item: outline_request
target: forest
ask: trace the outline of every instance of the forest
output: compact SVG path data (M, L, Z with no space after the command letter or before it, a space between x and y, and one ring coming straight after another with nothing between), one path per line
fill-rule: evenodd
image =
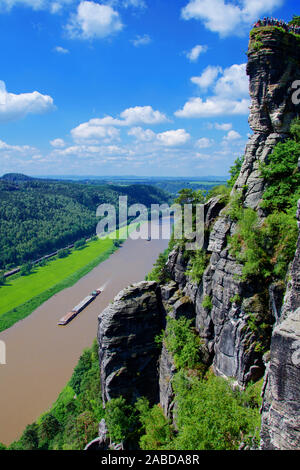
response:
M18 174L8 174L0 178L0 270L7 270L15 266L27 263L75 242L84 237L88 237L95 234L97 221L96 216L97 206L103 203L113 204L118 208L118 196L128 196L128 205L139 203L149 206L156 203L165 203L169 201L169 195L163 190L147 185L134 185L124 186L109 184L91 184L79 182L73 182L37 179Z

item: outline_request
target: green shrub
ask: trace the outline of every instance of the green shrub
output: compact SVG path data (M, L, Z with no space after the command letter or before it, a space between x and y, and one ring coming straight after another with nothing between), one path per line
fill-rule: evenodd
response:
M298 233L295 214L280 212L275 212L271 214L261 223L258 218L257 212L252 209L248 208L242 210L239 216L237 231L229 240L230 248L230 252L239 262L243 264L243 278L246 279L252 276L259 277L270 280L273 279L284 279L287 271L288 265L294 257Z
M55 416L51 413L46 413L42 418L38 428L39 440L40 442L47 441L44 443L47 443L53 439L59 432L61 427L60 423Z
M4 272L0 271L0 286L5 285L6 281L6 279L4 275Z
M207 253L203 250L197 250L190 255L190 266L186 273L191 279L194 282L200 282L202 279L205 270L207 266L209 257L208 257Z
M36 450L38 447L39 442L38 433L38 424L34 423L27 426L21 438L21 442L23 450Z
M33 268L33 264L30 262L26 263L25 265L21 266L20 271L21 276L26 276L30 274L32 272Z
M226 213L230 218L233 221L237 221L242 217L243 207L243 195L241 191L235 191L231 197L227 208L226 209Z
M239 294L235 294L234 296L230 298L230 302L233 303L240 304L242 300Z
M224 207L229 201L229 199L231 190L231 186L221 185L214 187L206 193L206 201L207 201L213 197L219 196L220 198L220 202L224 204Z
M205 201L205 192L201 190L194 190L190 188L184 188L179 191L179 196L175 199L174 203L182 205L189 204L194 204L192 205L199 204L203 204Z
M129 405L123 397L119 397L110 400L106 404L105 415L105 419L108 429L110 438L112 442L116 443L120 443L126 439L130 439L130 435L135 433L136 429L137 419L135 411L133 406Z
M251 47L253 47L253 49L257 52L262 49L264 45L262 41L256 40L251 43Z
M167 349L172 355L177 368L194 368L199 360L199 352L200 340L199 336L195 333L191 327L192 321L182 317L176 320L167 316L167 321L166 332L164 341Z
M82 354L77 365L75 367L72 377L70 381L70 385L77 395L78 394L79 394L81 390L81 383L84 377L87 372L91 367L92 360L90 352L88 349L85 349Z
M292 20L287 24L291 25L295 25L300 26L300 16L298 15L293 15L293 16Z
M151 281L155 281L161 283L167 282L171 279L169 274L165 266L168 259L169 251L169 249L167 249L162 253L160 254L158 258L155 262L153 266L154 266L151 272L146 276L146 280Z
M211 298L209 295L205 295L204 299L203 297L202 306L203 308L209 310L209 311L211 310L213 306Z
M231 189L233 187L240 173L241 168L244 160L244 156L237 158L234 163L231 167L229 171L229 172L231 176L229 180L227 182L228 185Z
M238 449L241 441L251 442L255 435L258 441L258 431L260 427L260 418L259 409L254 400L248 405L250 392L244 400L242 391L237 395L231 388L228 382L222 378L210 374L204 379L189 376L181 371L176 376L173 382L176 395L176 422L178 429L178 433L169 448L177 450L233 450Z
M295 210L297 202L300 197L300 173L298 170L298 160L300 157L300 120L298 119L291 124L291 131L293 138L283 142L279 142L275 147L272 154L268 158L268 162L260 165L261 174L267 183L267 187L264 193L261 207L268 212L280 211L287 212Z
M139 413L139 420L144 434L141 438L139 443L142 450L155 450L168 449L169 445L174 433L170 424L166 418L160 406L156 404L154 407L150 408L148 400L144 397L137 400L136 407Z
M86 247L86 242L85 238L83 238L79 240L74 243L74 249L82 249L85 245Z
M70 253L71 252L67 249L60 249L58 252L57 257L61 259L62 258L63 258L67 257Z

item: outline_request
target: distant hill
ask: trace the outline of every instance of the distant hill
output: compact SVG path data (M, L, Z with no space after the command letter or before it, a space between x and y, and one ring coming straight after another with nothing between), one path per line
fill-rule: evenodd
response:
M12 173L3 176L0 180L0 269L6 269L33 260L58 249L66 246L83 237L88 237L96 233L96 210L99 204L108 203L115 205L118 210L119 196L128 195L128 204L141 203L147 206L157 203L162 204L170 201L170 195L159 188L147 185L136 185L122 186L103 184L94 184L38 179Z
M34 178L31 177L23 174L17 173L7 173L0 178L0 180L4 180L4 181L16 183L21 182L33 180Z

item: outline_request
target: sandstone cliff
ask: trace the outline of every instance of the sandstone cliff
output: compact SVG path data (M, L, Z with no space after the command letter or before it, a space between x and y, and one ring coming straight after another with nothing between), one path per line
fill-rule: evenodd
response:
M290 450L299 450L300 446L300 388L299 384L300 380L300 200L298 206L299 239L295 256L290 273L291 277L285 298L282 314L282 320L274 329L271 342L270 359L264 381L262 414L261 449Z
M159 396L157 363L159 355L159 350L155 342L155 338L161 331L164 325L160 290L155 282L142 282L121 291L114 299L114 303L109 305L102 313L99 318L99 329L98 333L100 369L103 403L115 397L122 396L133 402L139 396L146 396L153 404L158 400Z
M180 248L176 248L170 253L166 268L172 281L166 285L143 282L120 293L113 304L99 316L99 338L101 377L104 402L114 396L123 395L132 399L142 395L148 396L152 402L158 399L166 415L172 418L174 403L172 379L176 370L171 356L164 346L160 356L153 340L164 324L166 315L176 318L182 315L192 320L202 340L201 353L203 363L212 367L217 375L235 379L240 388L264 376L267 360L259 346L258 333L249 326L249 315L254 315L269 326L267 346L272 348L265 378L262 435L262 449L299 448L299 361L295 364L295 346L299 340L300 316L299 281L299 246L291 271L291 277L282 310L284 291L283 285L266 285L249 280L241 280L242 267L229 252L228 237L236 232L236 222L229 217L228 211L218 198L213 198L205 206L206 237L204 246L209 260L201 282L192 282L187 274L188 261ZM233 189L241 194L243 206L255 209L262 220L265 216L259 205L266 185L259 172L260 163L265 162L277 143L286 139L291 121L299 113L292 101L292 83L300 77L300 53L299 42L296 37L278 30L266 28L264 32L254 30L249 43L247 72L250 82L251 105L249 123L253 132L246 147L244 159L240 174ZM209 296L210 302L209 308L203 301Z

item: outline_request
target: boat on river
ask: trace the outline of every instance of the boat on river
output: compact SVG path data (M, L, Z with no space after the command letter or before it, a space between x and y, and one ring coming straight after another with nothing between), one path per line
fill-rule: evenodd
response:
M59 320L58 325L63 326L67 325L70 321L71 321L82 311L92 302L94 301L97 296L101 293L101 289L99 288L94 291L89 295L86 297L76 306L69 312Z

